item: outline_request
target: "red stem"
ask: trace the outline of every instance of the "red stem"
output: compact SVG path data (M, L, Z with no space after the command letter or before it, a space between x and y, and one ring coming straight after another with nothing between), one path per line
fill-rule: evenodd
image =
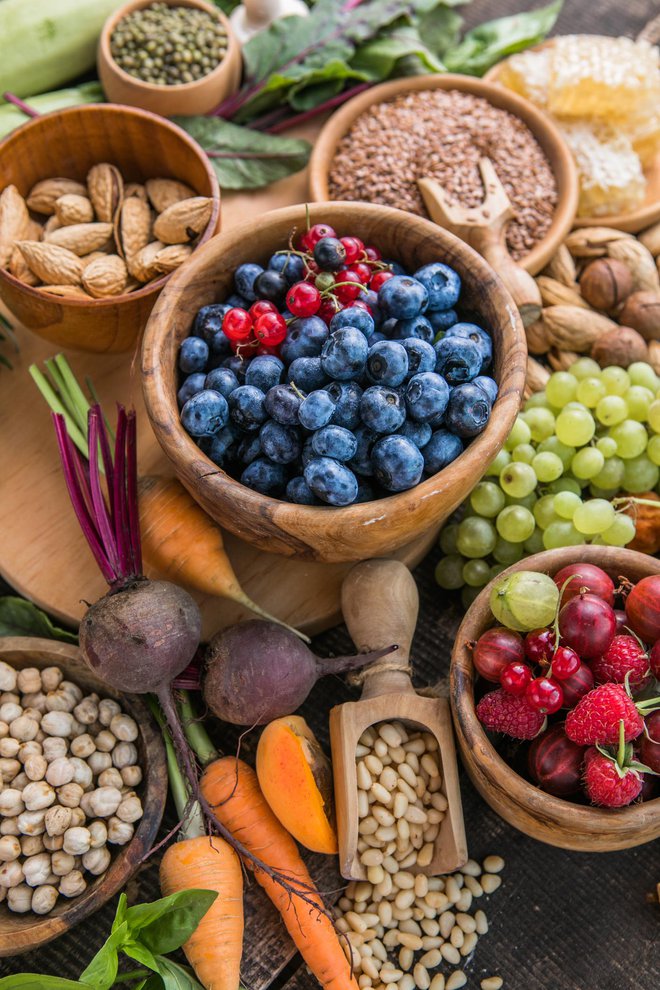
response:
M3 99L12 104L22 111L26 115L33 118L41 116L41 114L14 94L6 90L3 94Z
M358 85L340 94L325 101L317 106L306 111L293 116L270 127L266 128L267 132L272 134L276 134L295 126L302 124L322 113L341 105L351 99L352 97L369 88L373 84L366 82Z
M124 570L112 529L111 520L101 486L98 455L99 447L99 428L100 410L94 406L88 412L89 471L90 477L90 488L94 517L101 541L112 568L119 577L124 575Z
M117 429L115 441L113 498L115 514L115 541L120 561L122 575L126 577L133 573L131 567L128 534L128 526L126 504L126 463L125 459L126 427L127 417L123 407L118 405Z
M137 575L142 573L141 537L138 504L137 462L137 436L135 411L131 410L128 415L126 445L127 467L127 500L130 549L133 573Z

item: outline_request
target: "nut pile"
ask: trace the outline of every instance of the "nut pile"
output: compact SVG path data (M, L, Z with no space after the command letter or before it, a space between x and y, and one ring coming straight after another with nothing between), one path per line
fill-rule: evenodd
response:
M141 800L135 790L143 779L135 744L139 730L134 720L122 712L119 703L83 692L75 683L66 680L59 667L16 669L0 660L0 856L0 897L14 913L49 914L61 895L69 899L83 893L88 884L85 873L95 877L105 873L111 861L111 847L127 844L134 834L134 825L143 815Z
M174 270L188 258L198 237L207 228L213 208L212 199L196 195L190 187L178 181L166 178L149 179L144 183L126 183L116 165L101 163L91 167L85 184L66 178L59 177L38 181L25 199L14 185L7 186L0 195L0 265L21 281L53 295L86 299L113 297L128 293Z

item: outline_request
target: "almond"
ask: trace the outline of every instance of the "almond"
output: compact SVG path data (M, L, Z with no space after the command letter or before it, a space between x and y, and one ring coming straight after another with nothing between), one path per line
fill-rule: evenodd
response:
M28 209L25 201L14 185L8 185L0 195L0 267L5 268L9 264L16 241L27 238L30 219Z
M195 194L194 190L185 184L176 180L164 178L149 179L145 185L146 192L155 210L160 213L176 203L183 200L193 198Z
M657 374L660 375L660 341L650 341L648 345L649 355L649 362Z
M18 247L14 247L8 267L11 274L26 284L32 286L38 285L40 280L32 271L29 267L22 253ZM38 241L41 235L42 227L36 220L29 219L25 234L26 239Z
M553 371L566 371L579 359L580 355L572 351L556 350L552 348L546 356L549 363Z
M32 188L27 198L27 205L31 211L50 216L55 213L55 204L58 199L67 194L86 196L88 192L83 184L67 178L58 177L40 181Z
M78 255L83 256L100 249L107 245L113 233L113 227L111 223L100 222L96 223L87 223L61 227L46 236L45 240L49 243L64 247Z
M574 258L588 258L605 256L608 252L609 245L620 240L634 240L631 234L611 228L601 227L585 228L574 229L567 237L564 243Z
M543 321L548 333L549 346L561 349L571 349L580 353L588 351L601 334L606 333L617 326L613 321L602 315L593 311L570 305L556 305L543 309Z
M109 252L101 251L94 251L87 255L81 257L80 259L83 266L83 270L92 262L97 260L108 256Z
M135 196L125 199L117 213L115 224L115 239L119 253L126 259L130 259L149 243L151 239L152 213L148 203Z
M632 292L651 291L656 292L660 291L660 279L653 255L642 243L633 237L627 239L613 242L608 245L607 252L608 256L624 263L630 271L633 283Z
M159 274L160 274L154 263L154 259L165 246L161 241L153 241L136 253L128 262L128 267L130 274L140 282L145 283L149 281Z
M55 285L44 285L40 286L40 290L56 296L67 298L75 298L86 299L91 301L92 297L79 286L69 285Z
M128 183L124 189L124 198L136 197L145 202L148 202L148 198L146 189L144 185L139 183Z
M550 345L548 331L544 323L543 314L540 319L525 328L525 332L529 351L533 354L542 354L546 353Z
M84 270L82 277L83 286L88 293L95 298L100 298L119 295L125 290L128 275L125 263L118 255L109 255L98 259L89 264Z
M46 236L55 230L59 229L62 225L57 216L54 214L49 216L45 224L43 225L41 239L46 240L49 238Z
M17 244L30 268L45 284L79 284L82 276L82 265L79 258L72 252L60 246L49 243L29 241L19 241Z
M99 221L106 222L112 222L116 212L123 198L123 180L121 174L116 166L106 163L101 163L92 167L87 176L87 184L89 195Z
M660 256L660 221L651 227L646 229L639 237L640 242L647 248L654 257Z
M177 268L186 261L192 252L192 248L189 245L178 244L165 247L158 252L154 258L154 265L157 271L164 274L169 273Z
M527 398L532 394L543 390L549 380L550 374L548 370L531 356L527 357L527 369L525 383L525 395Z
M574 287L577 279L577 275L575 263L571 254L565 244L561 244L556 253L551 259L542 274L558 281L568 287Z
M66 194L58 199L55 204L55 214L61 225L66 226L84 223L91 223L94 219L94 211L90 200L85 196L81 196L74 194Z
M535 278L541 294L542 301L544 306L560 305L565 304L578 306L586 309L590 309L589 305L582 297L576 283L570 286L556 279L546 275L541 275Z
M205 197L195 197L180 201L170 206L159 215L154 224L154 236L166 244L180 244L191 240L205 229L210 219L213 207L213 200Z

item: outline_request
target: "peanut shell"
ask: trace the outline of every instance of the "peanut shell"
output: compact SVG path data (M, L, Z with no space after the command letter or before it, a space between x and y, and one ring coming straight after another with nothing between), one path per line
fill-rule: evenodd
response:
M49 216L55 214L55 204L58 199L67 194L86 196L87 192L86 187L77 181L61 177L57 177L40 181L31 189L27 199L28 208L35 212Z
M186 184L172 179L162 178L148 179L144 186L148 197L156 211L160 213L177 202L195 197L195 191Z
M112 223L116 212L123 199L123 180L121 174L115 165L105 163L101 163L92 167L87 176L87 184L89 195L99 221Z
M47 243L52 243L72 251L79 256L83 256L100 249L107 245L113 233L112 223L98 222L96 223L87 223L61 227L46 236Z
M8 185L0 195L0 267L6 268L9 263L13 253L16 241L24 239L28 236L28 231L30 220L28 209L25 201L14 185Z
M194 197L176 203L169 207L158 216L154 224L154 236L166 244L180 244L190 241L204 230L210 219L213 206L212 199L204 197Z
M80 283L82 274L82 265L77 255L63 247L45 242L19 241L17 244L30 268L45 284L67 284L76 285Z
M90 200L85 196L80 196L76 194L66 194L58 199L55 204L55 215L62 226L66 226L85 223L91 223L94 219L94 211Z
M125 290L128 275L125 263L118 255L110 255L95 260L84 269L82 279L84 289L95 298L100 298L119 295Z

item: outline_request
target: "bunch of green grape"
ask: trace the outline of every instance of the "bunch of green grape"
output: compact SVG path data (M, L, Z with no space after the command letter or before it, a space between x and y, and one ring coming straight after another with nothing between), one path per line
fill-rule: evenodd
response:
M517 418L505 444L463 506L461 522L451 521L441 530L440 545L444 555L435 569L436 582L444 589L462 589L463 604L466 608L483 586L507 566L541 550L589 543L623 547L635 537L635 521L611 502L623 492L633 495L660 489L660 379L651 366L640 361L625 369L615 366L603 368L587 357L578 359L568 370L552 373L545 390L532 395Z

